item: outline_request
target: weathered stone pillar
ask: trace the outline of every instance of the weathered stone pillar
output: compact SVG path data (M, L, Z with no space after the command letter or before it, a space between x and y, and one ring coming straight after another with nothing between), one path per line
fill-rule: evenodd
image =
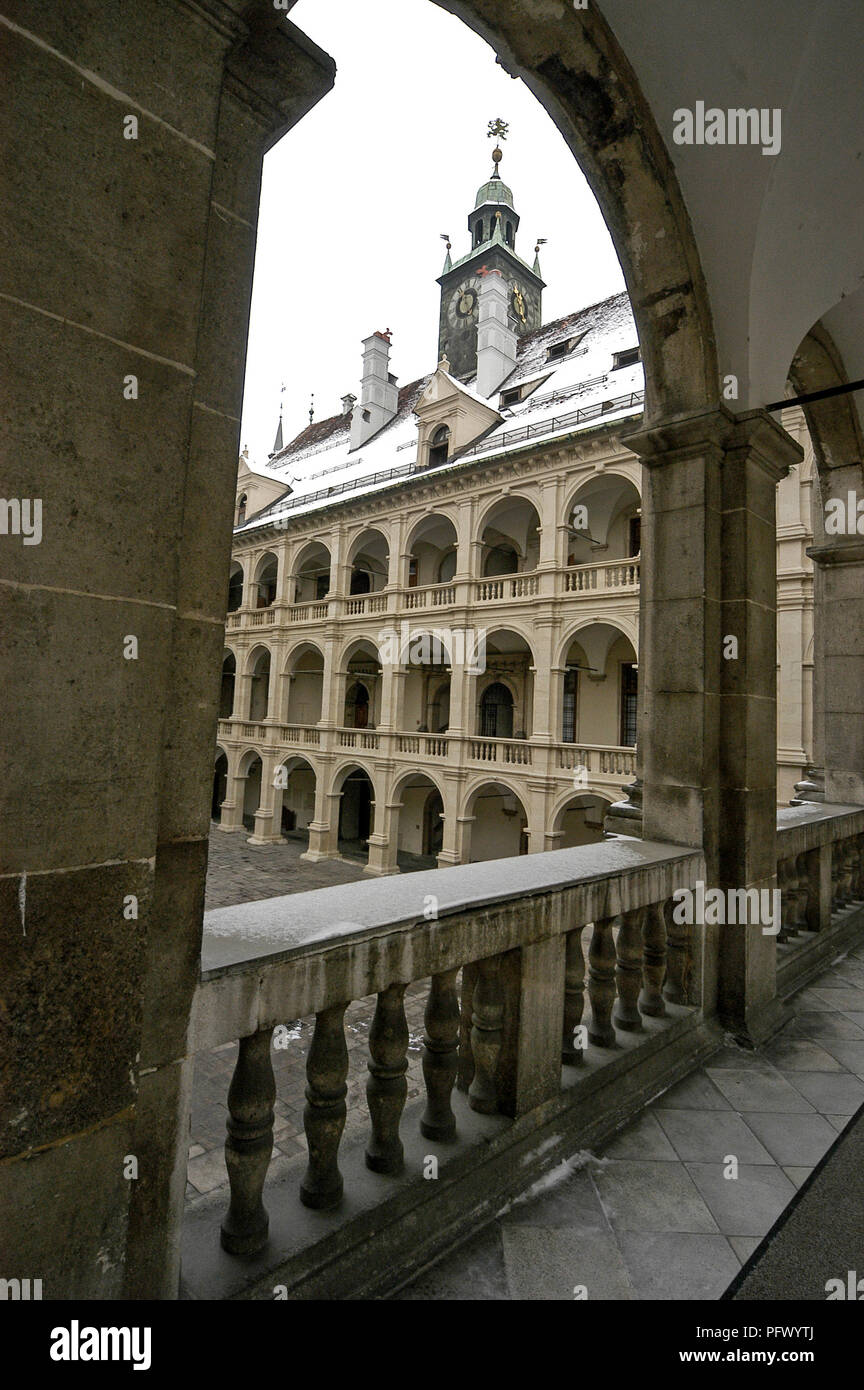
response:
M273 786L276 770L281 757L275 752L266 752L262 759L261 788L259 806L255 813L253 834L249 837L248 844L261 845L281 842L282 837L280 821L282 805L282 793Z
M853 805L864 804L864 537L830 537L806 551L814 563L814 636L813 767L808 769L810 785L796 785L797 798Z
M368 841L369 848L368 859L364 872L371 876L385 876L394 874L399 872L397 861L398 845L398 816L402 806L402 802L385 799L374 804L374 826Z
M709 886L723 889L774 888L776 881L776 552L775 485L803 452L768 415L756 411L736 417L723 410L670 422L626 439L644 463L642 595L645 634L639 662L648 726L641 737L645 837L704 848ZM703 1000L709 1011L715 1001L722 1022L745 1042L758 1042L776 1026L775 941L759 924L706 927L709 969ZM710 979L710 962L716 961L716 982Z

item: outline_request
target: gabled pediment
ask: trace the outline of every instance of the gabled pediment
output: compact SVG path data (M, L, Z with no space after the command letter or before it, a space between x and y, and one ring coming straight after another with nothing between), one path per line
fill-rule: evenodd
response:
M443 358L415 406L415 413L419 421L421 441L441 425L446 424L450 430L451 454L469 445L504 419L498 410L452 376L448 372L449 363Z

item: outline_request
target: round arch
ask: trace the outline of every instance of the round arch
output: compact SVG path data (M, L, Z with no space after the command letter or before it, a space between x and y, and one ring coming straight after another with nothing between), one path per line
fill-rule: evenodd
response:
M521 78L556 123L593 192L609 229L632 304L646 370L644 423L647 428L665 417L714 409L720 404L720 383L710 302L693 230L672 160L630 62L597 6L539 5L532 0L514 0L502 9L499 0L434 0L440 7L457 16L489 43L507 73Z
M615 630L630 642L637 661L639 657L638 637L639 639L638 623L623 616L603 613L601 617L594 615L582 617L570 626L560 640L555 655L555 665L558 669L563 665L569 648L578 637L579 633L596 626L605 626Z
M521 502L530 507L537 513L538 521L542 519L541 507L542 507L541 491L539 487L522 486L518 491L513 491L491 498L475 520L474 530L472 540L476 543L481 541L490 516L497 509L502 510L512 504Z
M287 651L282 668L282 674L290 673L299 660L310 655L320 657L323 665L325 658L324 653L317 643L309 639L299 639Z

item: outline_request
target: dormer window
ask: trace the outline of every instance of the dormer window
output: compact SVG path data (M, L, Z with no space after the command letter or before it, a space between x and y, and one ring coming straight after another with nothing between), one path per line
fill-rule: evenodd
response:
M569 350L569 340L565 340L549 347L547 351L547 356L548 360L556 360L565 357Z
M522 398L521 388L517 387L501 392L500 403L502 408L516 404L520 402Z
M634 365L641 360L641 350L639 346L632 348L613 354L613 370L629 366Z
M428 467L432 468L448 462L450 442L450 431L448 426L442 425L435 430L430 442Z
M245 522L247 503L247 496L244 492L240 497L238 501L237 512L237 525L241 525Z

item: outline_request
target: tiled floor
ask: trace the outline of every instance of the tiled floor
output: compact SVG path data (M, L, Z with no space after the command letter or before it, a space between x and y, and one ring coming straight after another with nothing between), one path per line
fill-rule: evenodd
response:
M600 1154L578 1153L471 1240L396 1296L400 1299L508 1300L641 1299L689 1300L718 1298L857 1108L864 1102L864 952L862 948L842 959L796 998L794 1022L759 1055L727 1046L698 1071L662 1095Z

